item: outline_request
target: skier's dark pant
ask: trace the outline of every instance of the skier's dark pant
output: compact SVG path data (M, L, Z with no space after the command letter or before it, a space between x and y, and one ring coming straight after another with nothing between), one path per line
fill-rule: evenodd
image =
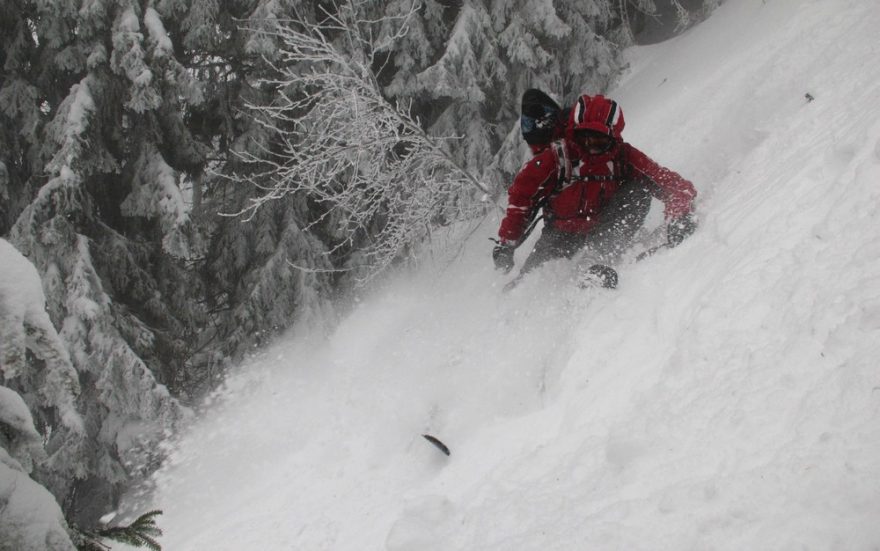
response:
M550 260L561 258L571 258L581 249L588 249L591 257L596 263L614 264L630 246L637 231L643 225L651 206L651 194L648 183L640 180L623 183L601 213L599 222L587 234L567 233L546 226L519 273L524 274Z

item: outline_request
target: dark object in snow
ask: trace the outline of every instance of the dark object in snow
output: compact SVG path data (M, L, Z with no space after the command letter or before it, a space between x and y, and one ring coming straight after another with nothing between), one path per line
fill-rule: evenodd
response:
M637 262L654 255L658 251L665 248L673 248L679 245L697 230L697 222L691 213L687 214L672 221L667 226L667 242L650 248L638 254L636 258Z
M669 222L667 226L667 241L669 248L673 248L679 245L696 231L697 225L696 221L690 212Z
M431 435L427 434L423 434L422 436L446 455L448 456L452 455L449 449L442 441Z
M561 115L563 109L548 95L539 89L528 89L523 94L521 104L521 130L523 138L535 153L545 148L552 140L560 138L564 128L565 120Z
M662 249L669 248L669 243L664 243L659 245L652 247L640 253L636 257L636 263L650 257Z
M499 243L493 248L492 256L496 270L499 270L506 274L514 267L514 256L515 246Z
M613 289L617 287L618 283L618 275L616 270L610 266L599 264L593 264L587 271L579 282L579 287L583 288L594 287L599 287Z
M808 102L812 102L815 98L814 96L809 93L806 93L805 96Z
M616 288L618 283L618 275L616 270L609 266L598 264L590 266L586 271L577 270L582 273L574 277L578 287L582 289L598 287L612 289ZM515 288L522 280L526 273L521 271L517 276L506 284L503 289L504 294Z

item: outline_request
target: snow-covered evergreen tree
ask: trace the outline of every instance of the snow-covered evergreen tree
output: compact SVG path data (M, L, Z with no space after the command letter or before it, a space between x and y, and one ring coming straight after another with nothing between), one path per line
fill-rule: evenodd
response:
M86 430L74 403L80 388L77 376L63 343L48 316L40 278L35 267L5 240L0 239L0 382L0 511L0 548L29 550L72 549L61 510L53 495L29 476L37 470L51 471L53 477L75 478L86 472L82 450ZM45 428L42 435L35 427L31 409L37 412L39 425ZM27 396L32 404L30 409L21 396Z
M53 84L70 86L66 77L43 63L55 50L39 43L36 37L48 37L56 25L41 17L34 17L38 12L36 1L20 1L0 0L3 16L0 20L0 127L0 234L7 234L18 215L30 201L38 186L29 176L41 170L45 159L41 144L40 130L47 120L47 91Z
M721 4L722 0L619 0L616 5L616 11L621 19L627 22L627 26L623 28L625 38L628 42L649 43L661 41L672 37L704 19L716 8Z
M262 104L271 101L277 91L260 85L258 80L269 72L268 60L277 59L277 38L259 31L271 28L277 20L289 17L296 11L312 12L308 3L267 0L239 3L195 2L166 0L157 4L157 11L172 35L176 51L189 51L188 68L203 86L204 102L188 109L185 123L190 132L213 149L194 182L193 205L205 242L205 255L195 263L206 317L198 334L193 336L192 355L186 359L186 387L203 391L220 382L226 366L298 321L306 325L326 316L334 280L333 274L327 273L326 247L319 233L302 231L310 223L312 206L300 199L280 203L246 221L217 214L237 212L247 207L258 192L232 183L225 175L249 170L241 164L241 154L262 154L268 146L268 132L259 122L245 113L245 102ZM202 24L205 20L216 23L212 26Z
M415 36L431 35L426 55L415 57L407 45L393 52L391 59L398 70L387 84L386 91L393 97L414 100L417 113L423 113L432 133L440 135L458 135L464 138L452 147L459 160L471 171L500 188L519 167L522 160L522 141L515 126L522 92L529 87L540 87L564 103L583 91L602 92L612 81L620 68L619 45L621 21L611 3L605 0L572 1L562 0L473 0L454 7L442 7L429 3L419 12L422 17Z
M41 437L35 428L29 410L21 397L9 388L0 385L0 460L0 509L3 513L0 517L0 549L20 551L71 551L75 548L67 532L67 526L60 507L50 492L28 476L32 463L42 461L44 454L41 444Z
M94 0L77 7L67 2L42 2L19 14L23 25L44 32L30 35L47 65L42 71L63 75L71 84L68 91L35 89L43 98L39 112L47 118L42 137L43 166L29 174L28 184L40 189L18 216L9 238L39 268L47 294L49 310L82 386L76 404L85 421L87 444L72 453L68 442L49 443L49 461L37 468L37 477L49 487L75 521L88 525L107 511L130 478L149 463L156 444L184 413L155 375L173 384L173 373L160 357L185 337L179 329L193 307L162 291L188 284L184 269L174 269L179 257L191 254L195 244L184 236L188 213L178 186L179 176L157 152L171 144L162 139L166 129L162 98L166 95L178 101L199 100L184 70L168 60L169 50L157 24L136 2L106 2ZM38 405L27 397L41 388L40 380L24 375L22 393L33 409ZM46 418L43 431L56 431L60 422ZM39 182L45 172L50 179Z
M46 430L47 447L52 453L36 465L38 472L46 474L44 481L54 488L58 480L73 479L83 476L87 470L84 459L84 441L86 437L84 423L77 409L76 400L80 392L80 384L66 347L49 318L40 278L33 265L5 240L0 239L0 318L0 370L4 384L27 397L38 416L39 425ZM29 473L36 466L27 461L26 465Z

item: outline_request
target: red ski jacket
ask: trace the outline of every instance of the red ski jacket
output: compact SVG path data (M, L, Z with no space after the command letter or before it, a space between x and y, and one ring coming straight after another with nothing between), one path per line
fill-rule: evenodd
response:
M523 166L508 191L508 208L499 230L502 243L513 244L519 241L542 199L548 199L544 204L545 224L563 232L586 234L594 227L603 208L624 180L632 178L646 179L655 185L649 185L655 197L665 202L665 220L672 220L690 212L696 191L692 183L673 171L658 164L632 145L621 141L608 152L600 155L580 155L579 149L563 139L537 154ZM570 157L571 167L567 167Z

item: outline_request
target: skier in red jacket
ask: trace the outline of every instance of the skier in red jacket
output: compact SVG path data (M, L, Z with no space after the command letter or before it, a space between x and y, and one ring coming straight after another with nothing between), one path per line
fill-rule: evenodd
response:
M544 217L544 229L533 250L524 263L521 275L551 259L569 258L585 247L601 271L606 264L614 264L630 245L637 230L642 226L650 208L652 195L664 202L668 245L674 248L697 228L692 213L696 192L692 184L675 172L659 165L635 147L623 141L624 116L617 103L603 96L582 95L571 110L563 138L540 151L522 167L509 190L508 208L499 230L499 242L492 252L496 268L508 272L514 266L513 253L524 239L527 227L542 208Z

